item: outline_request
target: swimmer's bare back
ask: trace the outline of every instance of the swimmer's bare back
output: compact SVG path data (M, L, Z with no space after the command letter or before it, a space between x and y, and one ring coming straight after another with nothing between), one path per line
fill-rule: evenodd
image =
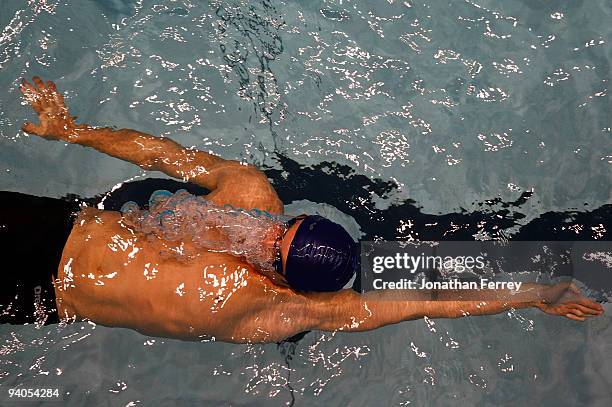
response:
M405 293L379 291L360 295L350 290L328 293L301 293L275 284L247 263L231 255L200 250L195 258L185 261L161 254L166 248L163 243L137 235L123 223L121 213L87 208L79 214L64 250L55 287L60 317L69 320L88 320L105 325L131 328L150 335L193 340L213 338L231 342L275 342L309 329L353 332L373 329L386 325L427 316L433 318L491 314L514 308L537 307L545 312L578 320L603 313L601 306L582 296L575 287L525 285L527 293L518 296L498 290L496 296L508 299L491 301L429 301L427 297L410 299ZM229 204L247 209L255 208L281 214L284 206L264 174L256 168L200 151L187 149L170 140L127 129L96 128L75 122L54 83L33 77L33 85L23 80L20 89L39 117L39 124L25 123L24 132L48 139L78 144L135 164L146 170L162 171L170 176L201 185L211 191L207 199L218 204ZM190 242L182 242L189 249Z

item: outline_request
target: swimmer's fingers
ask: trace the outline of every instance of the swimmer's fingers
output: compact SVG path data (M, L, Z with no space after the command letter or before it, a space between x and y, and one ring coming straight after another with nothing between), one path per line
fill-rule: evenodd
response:
M20 90L26 99L37 113L40 113L42 110L42 98L37 89L35 89L33 85L28 83L24 78L19 86Z
M602 314L604 312L603 308L600 304L592 302L593 301L586 301L582 300L575 304L574 305L575 308L581 310L584 314L593 315L593 316Z
M581 321L585 321L586 319L600 315L604 312L587 307L583 306L579 304L569 304L566 309L566 313L565 316L573 320Z
M34 83L38 89L39 92L44 93L45 93L46 89L46 87L44 83L40 77L36 76L35 75L32 79Z
M65 109L63 96L57 90L55 84L51 81L47 81L46 84L38 77L34 76L32 80L34 84L30 84L24 79L21 84L20 88L28 100L40 114L39 110L54 111L60 111Z
M583 306L585 305L576 304L577 305L574 305L575 309L579 311L585 316L590 317L594 317L603 313L603 311L602 311L588 307Z
M27 101L32 106L36 113L40 115L43 111L42 100L41 96L38 90L31 84L24 79L23 78L19 88L22 93ZM30 122L27 122L22 125L22 130L27 133L37 135L42 135L43 130L41 126Z
M556 305L542 304L538 305L540 309L545 312L552 315L561 315L573 320L579 321L583 321L589 318L601 315L604 311L601 305L586 298L583 298L576 301L566 302Z
M63 109L67 109L65 106L65 101L63 96L61 92L58 91L56 86L54 82L50 81L47 81L47 87L49 94L49 96L53 99L56 104L57 105Z
M38 95L39 93L38 89L32 84L27 81L26 79L22 79L20 86L20 88L24 94L33 95Z
M43 130L42 126L29 122L27 122L22 126L22 130L27 133L36 135L41 136L43 135Z

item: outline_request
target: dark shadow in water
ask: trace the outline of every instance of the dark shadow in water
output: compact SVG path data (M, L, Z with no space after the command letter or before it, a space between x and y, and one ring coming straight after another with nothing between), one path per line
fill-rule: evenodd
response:
M533 197L532 192L524 192L513 202L504 202L499 197L474 204L480 209L470 212L463 209L459 212L443 214L424 214L412 199L391 206L383 210L376 208L372 198L372 193L384 198L389 196L398 188L394 183L357 174L348 166L326 162L310 167L304 167L289 158L279 156L283 170L269 169L265 171L284 203L302 199L326 203L355 218L364 233L363 240L371 240L376 237L388 240L405 240L410 234L420 240L457 240L472 241L476 232L485 232L492 236L512 240L595 240L595 235L591 228L600 225L608 226L612 217L612 205L608 204L589 211L578 211L548 212L521 226L520 220L526 217L519 209ZM519 227L518 232L508 236L503 231L513 227ZM606 230L597 240L610 240L610 230ZM571 225L581 225L581 228L567 229Z

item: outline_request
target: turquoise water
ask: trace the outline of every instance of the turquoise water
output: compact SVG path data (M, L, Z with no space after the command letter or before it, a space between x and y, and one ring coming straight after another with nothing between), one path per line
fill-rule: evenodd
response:
M381 211L411 199L427 214L480 210L484 200L516 201L526 191L534 194L516 210L523 225L545 212L594 209L610 203L612 151L609 88L612 7L608 1L439 2L389 1L282 2L106 1L3 0L0 4L0 189L54 197L98 195L126 181L151 176L134 166L80 147L53 143L24 135L18 128L34 114L21 100L16 83L35 74L57 82L74 114L89 124L135 128L230 158L252 162L283 174L288 159L305 172L313 166L337 178L339 184L360 176L393 186L369 191L365 201L350 195L339 198L356 211L371 207ZM130 331L83 324L44 328L0 326L0 388L56 384L70 391L70 405L230 405L414 405L609 405L612 398L611 325L608 315L582 325L530 311L474 319L409 322L363 334L310 333L297 344L241 346L218 343L190 343L146 337ZM321 190L287 203L290 208L317 208L350 226L354 235L384 232L363 229L349 210L340 211L330 206L332 190ZM385 233L406 238L402 229Z

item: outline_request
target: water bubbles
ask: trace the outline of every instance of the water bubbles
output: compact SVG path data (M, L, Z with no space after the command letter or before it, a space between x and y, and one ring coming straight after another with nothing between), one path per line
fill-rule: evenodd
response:
M213 204L203 198L192 195L183 189L173 194L165 190L154 191L149 200L149 210L142 210L133 202L125 203L121 209L125 223L136 231L152 238L156 237L166 242L181 242L180 246L171 249L167 254L184 260L198 254L191 252L185 242L192 242L196 247L216 252L228 253L244 259L262 271L273 271L275 261L279 253L275 244L276 238L286 230L284 220L265 211L254 209L247 211L228 204L222 206ZM148 279L155 276L147 265L144 272Z
M505 373L509 373L514 371L514 366L512 362L512 356L506 353L500 360L498 363L498 367L499 367L501 372Z
M166 190L155 190L151 195L149 199L149 207L151 207L161 203L167 199L172 196L172 193Z
M124 203L120 210L124 215L132 214L137 213L140 209L138 205L138 204L133 201L129 201L125 203Z
M117 394L127 389L128 386L127 385L124 381L118 381L120 382L116 382L114 387L110 389L109 388L109 392Z
M474 373L469 375L468 378L471 384L472 384L477 388L479 388L483 390L487 388L488 384L486 378L481 376L478 374ZM481 368L481 372L483 370L482 366Z
M423 351L420 351L418 347L412 342L411 341L410 346L411 350L414 352L417 357L421 358L425 358L427 357L427 353Z
M555 12L550 15L551 18L556 20L560 20L564 18L564 13L560 12Z
M180 283L179 286L176 287L175 292L178 296L184 296L186 292L185 289L185 283Z

